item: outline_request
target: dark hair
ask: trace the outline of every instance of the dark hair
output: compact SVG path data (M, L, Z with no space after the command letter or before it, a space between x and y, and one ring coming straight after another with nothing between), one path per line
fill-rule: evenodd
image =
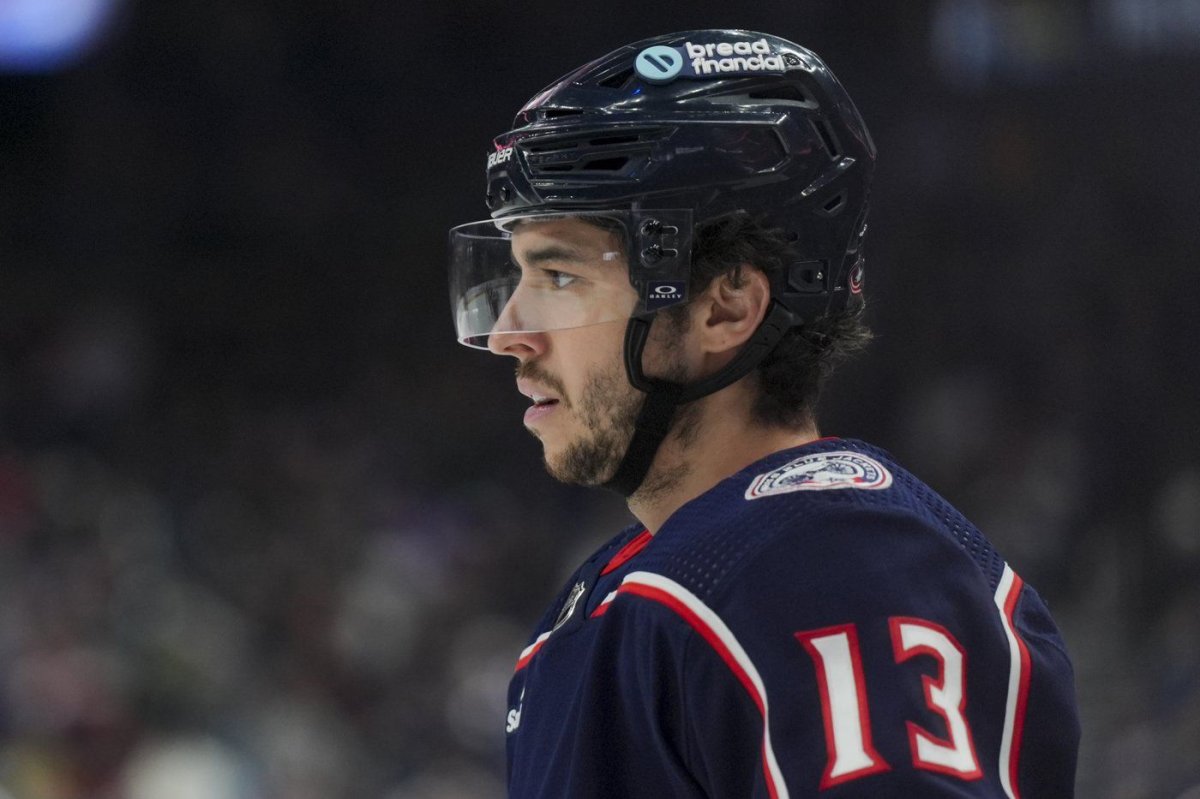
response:
M872 337L863 320L863 305L861 301L844 310L819 317L800 327L789 330L777 346L756 369L759 391L752 410L754 420L766 426L795 427L815 423L815 411L822 387L838 364L863 350ZM728 274L735 287L741 285L743 264L760 269L770 278L778 275L793 258L791 244L781 230L764 228L747 214L739 212L707 221L697 226L693 246L691 296L696 297L719 276ZM675 324L686 324L686 307L671 308L669 314Z

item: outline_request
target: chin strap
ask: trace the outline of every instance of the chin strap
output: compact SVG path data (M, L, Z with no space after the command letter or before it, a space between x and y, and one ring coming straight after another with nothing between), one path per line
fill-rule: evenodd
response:
M653 320L653 315L631 318L627 325L624 346L624 358L627 376L633 387L647 394L635 423L635 432L614 476L602 486L628 498L641 486L659 448L671 430L677 406L717 392L748 374L764 360L795 322L795 316L779 300L773 300L766 316L752 337L729 364L697 383L685 384L646 377L642 369L642 358Z

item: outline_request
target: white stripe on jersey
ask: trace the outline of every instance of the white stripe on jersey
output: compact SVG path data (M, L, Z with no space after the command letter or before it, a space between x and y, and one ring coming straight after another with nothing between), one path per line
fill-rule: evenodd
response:
M694 628L717 652L747 689L754 693L752 697L761 710L763 718L763 750L764 772L772 799L788 799L789 794L778 765L771 741L766 690L759 673L733 633L718 615L693 594L681 585L663 576L648 572L632 572L624 578L617 593L633 593L662 603L663 595L675 603L663 602ZM647 593L638 589L650 589Z
M999 766L1000 782L1008 799L1020 799L1020 793L1016 781L1020 739L1023 729L1025 704L1027 697L1029 674L1026 667L1025 645L1018 637L1013 618L1023 582L1006 563L994 599L1010 649L1010 668L1004 725L1002 733Z

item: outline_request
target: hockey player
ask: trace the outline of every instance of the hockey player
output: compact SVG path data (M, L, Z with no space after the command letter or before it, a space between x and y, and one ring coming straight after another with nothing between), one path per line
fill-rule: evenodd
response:
M854 105L824 63L809 50L773 36L733 29L672 34L625 47L571 72L531 99L487 156L489 218L451 231L451 294L459 340L517 360L517 389L532 399L524 424L542 442L548 470L561 480L619 490L639 522L602 547L566 582L516 662L507 717L509 792L513 797L1009 797L1071 797L1079 732L1070 661L1044 604L968 520L881 450L856 440L820 437L812 410L833 363L862 346L863 237L875 148Z

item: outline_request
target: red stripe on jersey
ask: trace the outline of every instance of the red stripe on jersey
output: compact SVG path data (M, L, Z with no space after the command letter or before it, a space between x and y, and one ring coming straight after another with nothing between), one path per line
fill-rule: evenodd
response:
M788 799L789 795L771 745L767 700L761 678L734 635L717 615L684 587L662 576L645 572L634 572L626 577L618 589L617 594L632 594L660 603L674 612L692 627L715 651L742 685L758 709L763 718L762 767L766 786L771 799Z
M1001 611L1002 620L1012 651L1009 687L1000 766L1003 786L1010 799L1021 799L1018 781L1020 746L1023 734L1031 677L1031 658L1026 644L1020 635L1015 622L1015 612L1024 584L1022 579L1006 563L995 600Z
M625 544L614 556L603 569L600 574L604 576L619 568L630 560L645 548L654 536L647 530L643 530L640 534Z
M601 603L593 612L589 618L595 618L604 615L607 611L616 595L616 590L607 595Z
M541 635L528 647L522 652L515 667L514 672L518 672L527 666L528 664L544 644L551 634L548 632Z
M746 672L732 655L713 630L677 598L660 589L638 584L622 585L617 593L630 593L654 600L672 609L694 628L722 658L753 700L761 714L764 710L762 698Z

